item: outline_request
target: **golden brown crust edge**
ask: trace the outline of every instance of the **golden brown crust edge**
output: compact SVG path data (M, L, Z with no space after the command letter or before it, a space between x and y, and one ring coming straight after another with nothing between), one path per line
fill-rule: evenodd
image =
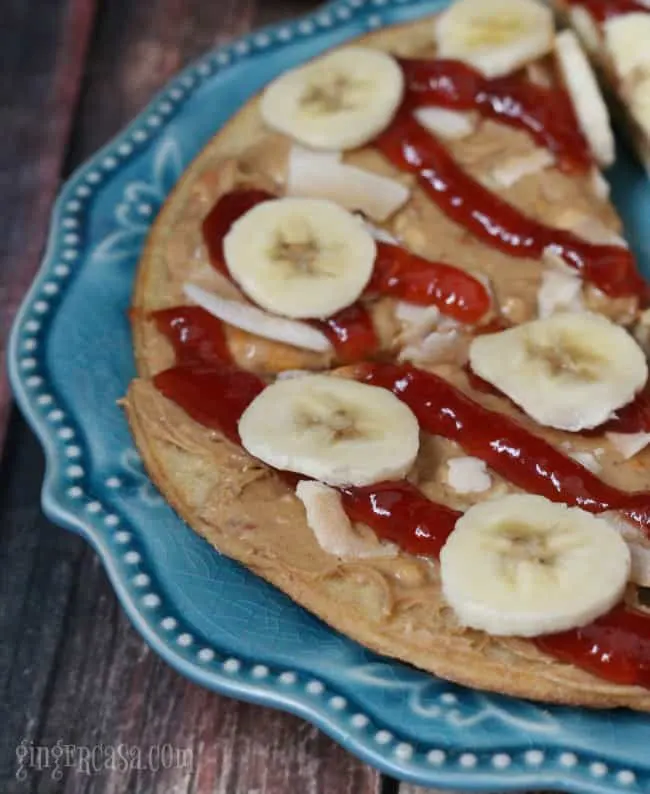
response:
M190 491L195 497L219 487L220 476L228 469L227 456L235 454L238 466L244 453L233 453L231 445L220 439L215 439L215 454L220 460L213 462L193 460L191 468L192 485L188 486L183 458L192 454L185 449L187 440L178 443L164 439L157 425L161 412L171 412L165 421L173 421L177 408L160 396L149 382L135 380L130 387L125 406L130 428L151 479L180 517L221 552L238 561L283 591L299 604L318 616L334 628L377 653L396 658L450 681L478 689L551 703L601 708L625 706L650 712L650 693L638 688L613 685L532 652L531 658L508 652L511 641L500 641L505 651L503 658L488 658L483 647L472 649L452 636L439 636L425 648L405 636L399 639L363 610L364 598L356 606L351 602L342 609L328 609L330 594L321 587L322 580L311 572L284 565L262 545L256 546L254 529L246 539L238 530L229 530L201 516L201 509L191 503ZM283 487L278 482L271 484L274 499ZM336 593L337 602L349 596L345 589ZM309 531L304 523L297 531Z
M444 624L438 635L426 647L385 631L381 624L363 610L363 604L349 603L344 610L327 608L332 596L318 586L319 576L286 566L268 554L268 548L258 548L213 519L207 521L190 496L221 488L226 463L219 455L207 462L196 457L191 466L192 485L183 472L191 454L160 432L162 417L179 409L160 396L149 382L137 379L130 387L125 406L130 427L151 478L168 502L185 522L224 554L242 563L339 631L378 653L397 658L450 681L484 690L551 703L602 708L623 706L650 712L650 692L637 688L612 685L570 666L564 665L538 653L530 643L496 641L497 653L490 658L481 647L473 648L445 634ZM172 229L177 207L183 204L197 176L204 171L207 162L235 155L255 141L259 131L255 103L253 99L211 141L186 171L163 207L150 234L140 263L134 288L132 325L137 366L141 377L148 378L157 367L148 360L146 341L150 328L142 313L155 305L160 279L156 266L160 251ZM364 39L380 46L393 36L411 35L415 25L409 24L390 31L371 34ZM296 533L310 534L296 499L287 490L287 497L296 503ZM216 450L233 450L226 442L213 437ZM192 432L205 432L189 420Z

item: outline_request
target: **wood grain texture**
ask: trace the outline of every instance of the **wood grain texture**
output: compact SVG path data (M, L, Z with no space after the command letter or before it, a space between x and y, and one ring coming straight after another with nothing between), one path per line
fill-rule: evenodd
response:
M0 149L0 446L1 450L10 402L5 363L6 340L15 312L37 268L44 246L52 203L59 184L80 87L95 11L95 0L6 0L0 12L0 105L2 109L2 145Z
M51 527L36 508L41 470L34 470L34 461L39 459L37 443L17 420L7 441L12 464L0 496L2 564L0 630L5 640L0 647L0 685L4 694L2 721L4 741L0 751L0 777L3 793L18 794L32 787L45 794L61 791L89 794L116 792L255 792L335 792L342 794L377 794L378 775L352 757L311 726L289 715L241 703L209 693L179 676L143 644L126 619L93 552L80 539ZM43 757L40 770L25 763L26 779L17 781L18 761L14 750L23 738L26 746L53 748L57 742L77 747L71 765L60 764L61 779L56 779L53 757ZM110 751L97 751L92 761L84 755L103 743L107 748L122 745L129 760L128 768L95 768L104 765ZM149 748L176 748L169 769L164 756L149 755ZM140 757L130 753L136 747Z

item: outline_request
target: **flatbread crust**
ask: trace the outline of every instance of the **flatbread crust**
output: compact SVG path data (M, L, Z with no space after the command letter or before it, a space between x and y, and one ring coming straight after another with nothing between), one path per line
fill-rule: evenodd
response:
M126 414L149 475L169 503L188 525L223 553L239 561L338 630L376 652L405 661L448 680L477 688L541 701L601 708L624 706L650 712L650 691L615 685L540 653L532 643L514 638L496 638L460 627L441 595L436 563L402 553L387 559L344 561L322 551L306 522L302 504L273 472L219 435L191 420L180 408L159 393L148 378L173 363L172 349L147 318L148 311L184 303L175 270L185 268L200 237L200 224L191 220L194 205L199 216L210 208L216 196L253 175L256 186L260 186L260 176L251 165L251 152L270 137L262 126L254 99L217 135L190 166L158 216L141 260L133 298L132 325L139 378L131 384L125 403ZM422 52L429 43L431 23L429 19L371 34L365 42L405 54ZM284 346L256 341L253 358L257 371L279 369L290 368L302 354ZM230 340L245 360L250 340L236 332ZM595 209L610 226L617 226L614 211L605 202ZM538 263L518 261L517 268L539 267ZM322 366L322 361L307 359L302 366ZM272 178L273 165L265 164L265 178ZM276 140L277 148L281 153L284 142Z

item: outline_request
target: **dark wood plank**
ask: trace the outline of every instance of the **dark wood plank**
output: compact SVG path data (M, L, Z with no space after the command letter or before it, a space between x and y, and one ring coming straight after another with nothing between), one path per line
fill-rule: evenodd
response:
M11 555L13 570L26 570L2 576L1 598L8 607L0 623L0 630L11 633L5 646L13 651L10 677L2 682L12 707L3 717L3 734L17 738L32 755L24 759L25 780L10 779L18 767L14 747L6 746L0 765L4 793L18 794L31 785L44 794L62 791L86 794L117 792L265 792L314 791L347 794L374 794L377 790L377 775L343 751L314 728L291 716L215 696L180 677L144 645L123 614L93 552L77 539L50 528L34 508L38 482L25 464L37 458L34 440L17 450L14 446L23 435L18 432L9 439L15 463L0 504L4 515L15 519L2 527L2 554ZM71 755L71 765L61 767L62 780L54 779L55 763L51 752L58 742L78 748ZM119 745L125 756L146 768L98 768ZM159 747L170 754L171 766L157 769ZM102 743L106 746L90 759L86 756ZM42 770L37 769L37 748L47 748L40 751Z
M171 76L193 59L207 50L249 30L256 19L256 3L252 0L221 0L214 2L199 0L147 0L134 3L123 0L105 1L92 50L71 157L75 163L83 160L109 139L147 103L153 94L163 86ZM313 2L300 3L294 2L292 6L313 7Z
M382 784L378 774L343 751L318 730L289 715L241 703L209 693L181 678L148 649L124 617L94 553L78 538L48 524L37 507L43 466L41 452L20 418L11 421L0 486L0 683L3 692L0 708L0 790L9 794L28 791L104 794L110 792L217 792L221 794L278 794L288 792L334 792L344 794L377 794ZM68 163L70 170L115 133L176 70L209 46L264 22L309 10L315 2L260 2L231 0L205 4L204 0L104 0L98 17ZM84 775L83 755L99 744L139 748L144 763L150 747L168 745L192 754L179 757L175 768L154 770L110 770ZM16 749L24 738L23 748L75 745L79 748L73 766L61 770L64 778L57 780L47 750L41 751L43 763L50 761L50 767L40 770L26 764L24 780L16 779ZM30 113L27 127L37 118Z
M95 0L8 0L2 3L0 30L0 106L2 110L2 144L0 152L0 446L1 451L10 402L5 363L6 338L17 307L36 270L43 250L51 205L58 186L69 137L70 128L78 97L85 56L95 12Z

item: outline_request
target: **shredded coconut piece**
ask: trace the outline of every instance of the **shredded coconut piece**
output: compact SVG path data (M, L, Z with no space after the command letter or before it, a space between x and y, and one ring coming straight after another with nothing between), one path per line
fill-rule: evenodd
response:
M435 331L424 337L421 341L408 345L399 353L399 362L410 361L416 364L426 364L430 365L439 363L459 361L463 364L467 357L467 344L462 344L463 337L454 329L440 331Z
M541 285L537 294L538 314L539 318L547 318L559 311L581 311L584 307L581 295L582 281L574 271L567 272L565 268L552 268L543 272Z
M468 457L451 458L447 463L447 481L454 490L462 494L483 492L487 490L492 486L492 481L487 469L486 463L482 460L474 457L466 456Z
M402 326L400 340L401 344L417 344L437 326L440 317L440 313L436 306L421 306L404 301L398 301L395 306L395 316Z
M229 324L262 337L279 341L301 348L321 352L332 352L332 345L323 333L304 322L292 320L268 313L250 304L225 299L216 294L208 292L193 284L187 283L182 286L186 296L214 316Z
M396 556L397 550L393 544L382 543L370 532L365 536L356 531L344 510L340 494L335 489L316 481L303 480L299 482L296 488L296 495L304 505L306 511L308 524L321 548L328 553L343 558L363 558Z
M601 469L601 464L592 452L578 450L570 453L570 457L579 463L593 473L598 473Z
M460 139L472 134L476 127L476 115L470 112L461 112L433 106L419 107L414 113L416 120L428 130L440 136L455 139Z

